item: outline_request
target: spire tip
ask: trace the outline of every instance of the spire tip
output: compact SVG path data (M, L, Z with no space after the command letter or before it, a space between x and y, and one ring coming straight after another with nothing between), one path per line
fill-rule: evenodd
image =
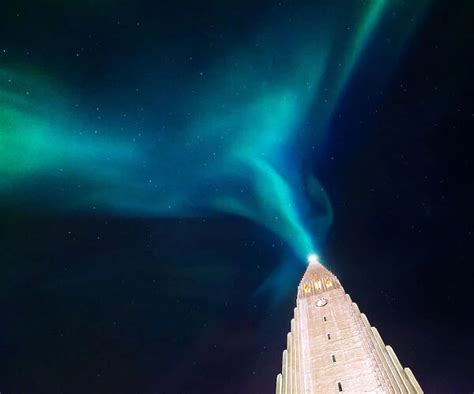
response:
M310 253L307 258L307 260L309 264L314 263L320 263L319 258L319 256L315 253Z

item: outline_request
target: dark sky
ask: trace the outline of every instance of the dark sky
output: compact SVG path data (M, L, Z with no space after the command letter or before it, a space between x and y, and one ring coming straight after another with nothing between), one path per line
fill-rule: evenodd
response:
M285 243L257 224L226 214L201 219L133 218L103 213L52 213L33 204L13 204L2 197L0 211L0 393L24 393L272 393L294 305L296 287L304 265L284 266L288 273L282 290L261 288L282 260L295 260ZM473 8L468 2L452 4L440 1L428 7L388 74L377 70L377 44L362 55L335 110L321 150L313 157L313 168L331 199L335 219L321 253L351 296L397 354L403 365L410 367L427 393L465 393L474 391L472 316L474 263L473 92L472 76ZM0 45L20 54L30 50L34 63L61 71L69 83L97 93L107 87L109 63L130 61L136 33L115 31L116 21L142 23L148 40L157 40L156 49L175 44L177 52L193 53L202 65L224 53L229 39L249 40L266 13L275 5L270 2L205 2L199 6L184 1L127 7L114 0L92 11L89 3L49 1L34 6L27 1L1 4ZM104 47L90 59L70 68L63 56L84 39L81 15L92 13L94 37ZM204 51L210 41L216 45L212 53Z

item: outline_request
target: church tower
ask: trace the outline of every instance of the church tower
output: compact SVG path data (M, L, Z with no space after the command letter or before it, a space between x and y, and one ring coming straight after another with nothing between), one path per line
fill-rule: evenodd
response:
M371 326L367 318L344 290L336 276L320 264L317 255L310 255L308 267L298 287L297 302L287 339L287 348L283 353L282 373L277 376L276 387L276 394L318 394L347 392L348 393L424 393L410 369L402 367L392 348L384 343L376 328Z

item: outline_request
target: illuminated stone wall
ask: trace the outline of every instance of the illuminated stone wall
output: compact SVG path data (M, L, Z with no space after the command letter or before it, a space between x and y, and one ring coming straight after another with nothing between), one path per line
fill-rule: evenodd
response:
M391 347L384 344L376 328L371 327L365 315L361 314L357 306L345 292L338 279L313 257L298 288L297 306L294 311L294 317L291 321L291 330L287 337L287 349L283 352L282 373L277 376L276 394L305 394L350 392L355 393L365 392L378 393L424 393L410 370L402 367Z

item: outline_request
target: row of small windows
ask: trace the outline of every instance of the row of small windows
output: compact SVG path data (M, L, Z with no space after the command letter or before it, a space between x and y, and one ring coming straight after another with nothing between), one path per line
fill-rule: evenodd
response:
M342 392L343 391L342 384L341 382L337 382L338 390L340 392ZM335 355L331 355L332 361L334 364L336 361L336 357ZM330 334L328 334L328 339L330 339Z
M311 293L311 286L308 282L303 285L303 289L304 293ZM331 278L326 278L324 281L326 288L329 288L333 286L333 282ZM318 280L314 282L314 286L316 290L321 290L322 288L323 282L322 284L321 280Z
M343 392L342 383L340 382L337 383L339 393L340 392ZM336 357L335 355L331 355L331 359L334 364L336 361ZM331 335L329 332L327 335L327 339L330 340L331 340ZM325 321L327 321L326 316L324 316L323 319Z

